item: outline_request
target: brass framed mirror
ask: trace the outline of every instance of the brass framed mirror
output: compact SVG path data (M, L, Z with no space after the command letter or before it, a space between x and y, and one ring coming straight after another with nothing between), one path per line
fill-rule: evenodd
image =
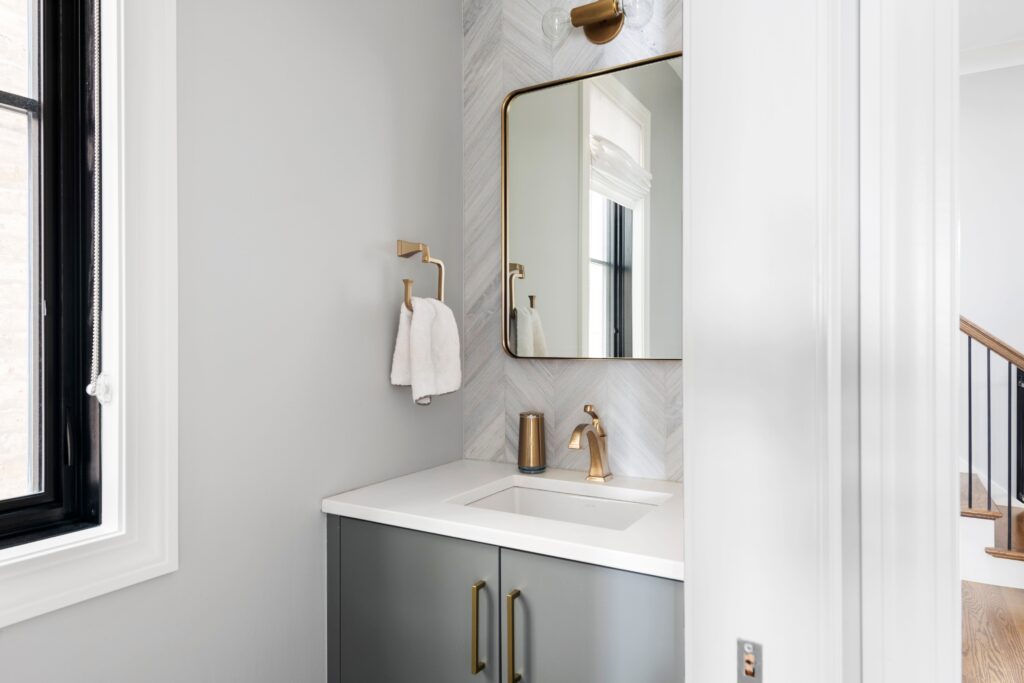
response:
M679 52L596 72L527 87L508 94L502 109L502 342L507 353L518 358L680 360L682 345L682 62Z

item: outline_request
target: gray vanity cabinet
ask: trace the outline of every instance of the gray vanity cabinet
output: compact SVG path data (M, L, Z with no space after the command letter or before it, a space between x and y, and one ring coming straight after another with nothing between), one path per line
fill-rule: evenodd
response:
M674 683L683 681L683 583L507 549L501 549L502 643L507 644L509 594L518 591L511 603L514 614L514 673L521 674L523 683ZM506 661L503 665L501 683L509 680Z
M328 680L332 683L520 683L681 683L683 679L683 583L328 514ZM482 580L486 584L477 589L478 660L486 665L473 674L473 585ZM513 640L508 639L509 603L514 621ZM514 651L512 673L508 669L510 648Z
M331 515L328 519L328 670L331 683L499 683L498 617L499 549L492 546ZM473 585L480 580L487 584L478 590L478 628L479 658L486 666L476 674L471 673Z

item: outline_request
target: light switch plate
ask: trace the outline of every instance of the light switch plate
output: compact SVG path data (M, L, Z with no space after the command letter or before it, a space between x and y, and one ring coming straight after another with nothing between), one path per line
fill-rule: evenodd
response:
M741 639L737 641L737 683L763 683L763 657L761 644Z

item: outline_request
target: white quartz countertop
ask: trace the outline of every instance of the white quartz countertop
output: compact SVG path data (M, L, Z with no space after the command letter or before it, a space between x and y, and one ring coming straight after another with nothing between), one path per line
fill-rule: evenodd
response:
M322 500L322 510L326 513L598 565L676 580L683 580L683 511L681 483L613 476L607 483L586 482L583 472L550 469L539 475L521 475L514 464L461 460L330 497ZM608 497L617 488L671 495L668 499L625 529L620 530L535 517L465 505L475 497L500 490L509 484L509 477L515 482L542 479L545 487L559 487L570 481L575 492L582 483L596 497Z

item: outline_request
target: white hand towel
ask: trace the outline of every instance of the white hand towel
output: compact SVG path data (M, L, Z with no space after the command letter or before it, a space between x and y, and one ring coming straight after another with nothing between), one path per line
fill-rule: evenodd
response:
M393 357L391 373L391 384L397 386L407 386L411 385L410 352L410 332L412 312L402 302L400 306L400 313L398 329Z
M456 391L461 387L461 356L457 325L451 309L436 299L413 298L413 312L409 313L403 303L399 323L399 328L392 368L392 384L411 387L414 401L421 405L429 405L432 397Z
M543 357L547 356L546 339L541 323L540 313L537 308L531 309L532 315L532 328L534 352L534 357Z
M530 357L534 356L535 347L533 319L533 310L527 307L517 307L515 320L516 334L516 355L520 357Z

